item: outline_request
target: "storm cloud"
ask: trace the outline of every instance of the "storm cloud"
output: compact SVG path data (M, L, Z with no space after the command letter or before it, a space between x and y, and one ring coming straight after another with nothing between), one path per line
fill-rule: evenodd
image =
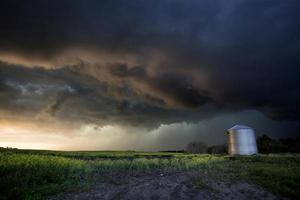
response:
M288 123L281 127L289 128L289 136L298 134L300 105L300 61L299 57L300 53L300 15L298 11L300 4L299 0L227 0L195 1L171 0L155 1L135 0L131 1L119 0L98 1L94 0L82 1L73 0L51 1L19 1L1 1L0 12L0 109L2 114L15 118L25 117L35 121L55 120L83 124L90 123L101 126L110 125L142 127L148 130L158 128L163 124L168 125L176 123L198 123L202 121L250 110L263 114L269 120L279 123ZM291 129L288 124L292 122Z

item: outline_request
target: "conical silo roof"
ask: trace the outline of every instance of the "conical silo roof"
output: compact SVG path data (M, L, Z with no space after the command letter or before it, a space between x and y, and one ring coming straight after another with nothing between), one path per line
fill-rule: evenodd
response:
M253 129L251 127L243 125L234 125L234 126L228 129L228 131L233 130L246 129Z

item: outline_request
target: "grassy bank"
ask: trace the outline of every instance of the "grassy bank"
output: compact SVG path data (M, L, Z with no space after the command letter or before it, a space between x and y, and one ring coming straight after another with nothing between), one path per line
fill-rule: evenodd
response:
M151 170L175 169L178 170L193 170L211 175L218 179L223 179L227 181L247 180L266 188L276 193L292 198L299 198L300 194L297 190L300 186L300 155L277 155L246 157L231 157L223 155L199 155L179 153L166 153L162 152L158 153L132 152L69 152L20 150L1 149L0 154L0 199L42 199L43 197L74 188L83 188L88 187L98 182L106 181L113 177L136 174Z

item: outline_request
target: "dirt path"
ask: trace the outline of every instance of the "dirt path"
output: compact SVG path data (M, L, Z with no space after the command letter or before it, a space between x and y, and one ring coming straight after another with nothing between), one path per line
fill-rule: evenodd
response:
M261 188L244 182L240 182L231 184L213 180L209 178L203 178L200 184L195 184L195 178L197 174L189 172L161 172L159 173L150 173L132 177L127 177L120 180L115 180L114 183L107 183L99 184L89 191L74 193L70 193L50 198L52 200L64 200L68 199L81 200L92 200L97 199L117 200L121 199L128 200L154 200L158 199L165 200L175 200L184 199L188 200L193 199L231 199L235 200L262 199L267 200L280 199L280 198Z

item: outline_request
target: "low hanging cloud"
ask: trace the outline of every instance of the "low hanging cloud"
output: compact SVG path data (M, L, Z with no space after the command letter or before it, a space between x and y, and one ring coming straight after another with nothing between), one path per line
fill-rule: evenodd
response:
M267 134L272 137L282 137L283 130L288 136L292 136L290 131L298 127L297 123L283 122L272 121L259 112L249 110L236 113L229 113L221 115L195 123L180 122L180 123L163 124L151 130L139 127L114 125L99 126L96 124L87 123L81 124L75 128L76 124L70 124L67 129L65 125L58 130L59 124L52 123L57 129L48 129L46 124L39 124L39 126L33 126L29 124L25 124L15 123L13 127L7 128L2 125L6 122L0 121L0 127L2 131L0 137L0 146L9 146L13 145L20 148L36 148L64 150L141 150L145 151L182 150L192 141L203 141L209 145L220 144L224 144L227 139L227 135L225 131L237 121L255 127L257 135Z

